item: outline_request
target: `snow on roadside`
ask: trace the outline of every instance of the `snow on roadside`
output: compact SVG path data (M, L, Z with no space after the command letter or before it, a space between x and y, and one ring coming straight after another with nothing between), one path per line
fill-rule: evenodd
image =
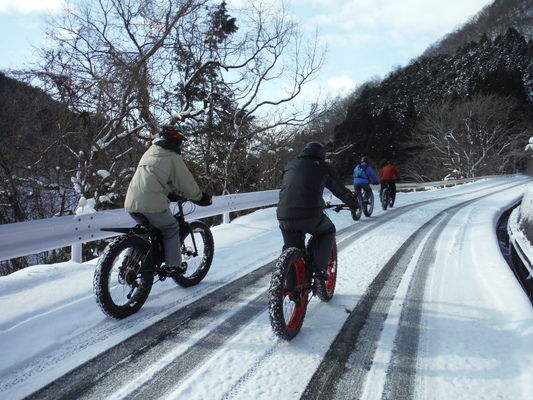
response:
M92 291L92 278L96 260L80 264L70 262L52 265L34 266L0 279L0 354L0 388L5 377L34 358L60 348L62 344L91 331L97 333L103 328L116 327L118 332L125 326L129 326L122 335L130 335L193 299L195 290L214 288L245 274L278 256L282 243L275 215L275 208L267 208L239 218L229 224L213 227L216 246L214 263L203 283L196 288L180 289L170 280L156 284L145 306L129 321L143 321L138 324L112 320L104 316L96 305ZM397 245L415 224L407 218L394 220L385 236L364 238L355 246L349 246L339 254L339 262L346 267L345 274L340 274L337 294L327 306L337 311L338 321L330 320L335 324L341 324L345 314L343 310L352 308L358 297L352 293L362 293L368 282L387 258L387 254L380 249ZM499 315L524 294L517 292L517 283L509 278L502 279L497 271L505 267L499 261L494 265L493 232L495 215L507 200L501 195L498 201L488 201L471 216L472 236L457 238L450 249L451 254L471 242L479 241L481 247L476 251L485 258L488 268L475 277L480 284L490 277L488 289L499 299L494 306L494 315ZM527 374L531 375L528 363L527 335L531 335L531 308L520 299L518 308L513 310L508 319L497 320L502 333L516 330L517 343L502 347L509 352L509 359L522 361L510 371L519 377L508 381L521 383L522 393L533 393L524 381ZM319 302L312 302L304 328L306 332L290 344L292 351L283 355L296 364L303 359L310 359L309 368L318 363L331 340L332 327L321 324L319 309L325 306ZM493 179L451 188L412 193L398 193L397 207L424 200L474 189L480 190L492 184ZM274 386L269 393L278 395L283 392L284 370L278 370L246 393L267 399L264 392L266 385ZM274 339L272 332L264 329L268 318L265 312L249 325L257 332L254 340L259 341L266 350ZM328 212L339 230L354 223L347 212ZM62 367L68 370L70 364L92 356L91 351L101 351L109 342L90 349L84 349ZM237 351L220 360L220 372L232 367L231 360L245 359L247 353ZM443 312L456 314L459 299L445 300L450 309ZM28 394L42 382L25 382L24 393ZM38 379L51 379L65 371L58 368L53 374L40 374ZM422 207L418 212L421 218L431 217L435 213ZM447 287L449 294L458 293L448 288L461 283L461 276L457 275L457 281L451 281ZM206 379L216 379L209 371L196 371ZM442 359L453 370L456 359ZM376 207L373 214L378 217L385 212ZM235 342L235 349L246 341L243 337ZM499 178L502 184L519 178ZM213 382L204 382L205 388L214 388ZM484 318L491 321L490 307ZM488 332L488 339L499 339ZM480 337L483 347L489 342ZM489 308L495 299L489 302L483 298ZM485 376L479 371L478 381ZM445 318L449 322L463 322ZM490 246L492 250L486 251L484 247ZM251 349L258 344L253 341Z

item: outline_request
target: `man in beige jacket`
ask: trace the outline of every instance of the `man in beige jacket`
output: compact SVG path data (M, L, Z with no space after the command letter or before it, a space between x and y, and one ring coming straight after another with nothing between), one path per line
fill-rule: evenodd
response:
M125 209L139 224L147 221L162 232L164 240L166 268L171 272L182 274L186 272L187 265L181 260L181 246L179 236L179 224L170 210L170 198L180 195L201 206L211 205L211 196L201 191L185 164L181 155L181 144L185 139L179 127L168 125L164 125L160 134L161 138L155 140L151 146L142 157L128 188L125 201Z

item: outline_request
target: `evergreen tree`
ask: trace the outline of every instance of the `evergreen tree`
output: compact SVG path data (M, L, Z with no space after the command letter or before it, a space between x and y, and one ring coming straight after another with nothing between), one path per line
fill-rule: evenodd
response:
M346 120L335 130L335 140L338 145L353 144L360 154L366 154L379 161L392 157L400 159L400 165L416 155L420 148L412 138L411 131L418 124L421 114L436 103L451 101L457 105L475 95L507 97L517 100L517 110L513 113L514 117L526 124L525 120L531 121L531 112L533 101L533 60L530 56L533 51L533 41L528 41L515 29L511 28L491 41L487 34L478 40L466 43L453 54L424 57L401 69L397 70L377 85L367 85L349 108ZM353 156L345 154L340 156L339 165L346 165L353 161ZM413 177L421 176L419 171L409 170Z

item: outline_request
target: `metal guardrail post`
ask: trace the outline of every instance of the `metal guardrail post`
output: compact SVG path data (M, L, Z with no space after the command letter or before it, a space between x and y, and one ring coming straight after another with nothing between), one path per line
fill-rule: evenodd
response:
M78 263L82 263L82 244L80 243L76 243L71 246L71 260L74 262Z

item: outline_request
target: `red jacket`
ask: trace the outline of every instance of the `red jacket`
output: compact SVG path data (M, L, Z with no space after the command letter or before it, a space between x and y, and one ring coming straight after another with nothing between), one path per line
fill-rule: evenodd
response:
M380 173L380 179L383 180L388 180L401 179L398 171L396 167L392 165L388 165L384 167L383 168Z

